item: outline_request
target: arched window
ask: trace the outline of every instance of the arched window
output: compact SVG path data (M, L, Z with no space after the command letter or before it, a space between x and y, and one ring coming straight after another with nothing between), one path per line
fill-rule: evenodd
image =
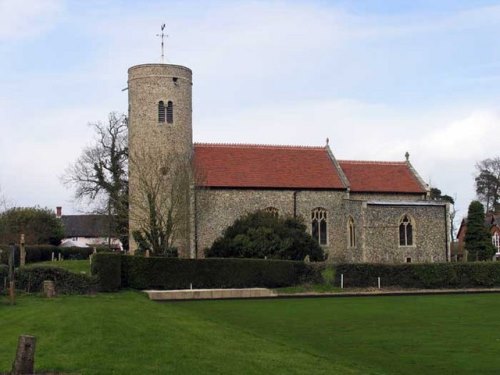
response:
M165 108L164 103L163 101L159 101L158 106L158 122L165 122Z
M311 213L311 217L312 237L316 239L320 245L327 245L327 211L322 208L315 208Z
M352 217L349 217L348 224L348 230L349 236L348 240L349 246L350 247L352 248L356 246L356 242L355 225L354 221Z
M277 208L273 207L270 206L270 207L265 208L264 211L265 212L270 214L276 217L280 216L279 215L279 212Z
M399 242L400 246L412 246L413 244L413 226L411 221L408 215L404 215L400 222L399 227Z
M169 124L173 123L173 105L172 101L168 101L166 111L166 119Z

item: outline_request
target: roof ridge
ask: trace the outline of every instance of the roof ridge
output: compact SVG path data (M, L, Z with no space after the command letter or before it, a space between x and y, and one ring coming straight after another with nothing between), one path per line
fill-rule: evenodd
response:
M398 165L404 165L407 163L404 161L383 161L355 160L346 160L338 159L339 163L343 163L360 164L376 164L389 165L393 164Z
M315 146L293 145L288 145L268 144L234 143L214 143L195 142L193 146L219 147L244 148L271 148L294 149L302 149L319 150L323 150L326 148L323 146Z

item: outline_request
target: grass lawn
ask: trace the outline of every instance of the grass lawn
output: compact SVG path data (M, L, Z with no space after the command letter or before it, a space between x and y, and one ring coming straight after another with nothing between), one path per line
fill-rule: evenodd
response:
M18 335L25 333L37 336L36 366L38 371L49 370L86 374L148 374L152 373L201 374L314 374L498 374L500 367L500 325L498 318L500 294L474 295L298 299L264 300L202 301L170 303L151 302L138 292L123 292L115 294L100 294L96 296L65 296L50 300L34 296L19 297L16 307L7 306L5 298L0 300L0 372L9 370L13 359Z
M30 263L25 266L30 267L47 266L54 267L58 267L66 269L72 272L79 273L84 273L90 275L90 260L63 260L61 261L49 261L33 263Z

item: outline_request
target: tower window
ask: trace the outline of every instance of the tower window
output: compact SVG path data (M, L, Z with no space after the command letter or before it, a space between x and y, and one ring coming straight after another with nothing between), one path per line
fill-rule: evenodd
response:
M165 122L165 108L164 103L163 101L159 101L158 106L158 122Z
M167 123L173 123L173 105L172 101L168 101L166 111L166 117Z
M312 237L316 239L320 245L327 245L327 211L322 208L315 208L311 213L311 217Z
M399 242L400 246L412 246L413 244L413 227L411 221L407 215L404 215L400 223L399 228Z

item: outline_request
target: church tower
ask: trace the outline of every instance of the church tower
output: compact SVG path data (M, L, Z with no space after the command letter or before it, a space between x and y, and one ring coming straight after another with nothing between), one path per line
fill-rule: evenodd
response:
M132 233L140 228L149 217L144 211L148 204L145 200L148 193L144 190L145 178L156 178L159 171L166 175L172 165L171 161L174 154L176 160L190 160L193 152L192 135L192 71L188 68L182 66L167 64L144 64L131 67L128 71L129 115L129 153L130 157L129 174L129 192L130 216L129 221L130 249L133 253L137 248ZM190 236L188 229L183 239L177 239L179 251L184 256L189 256ZM167 175L162 183L173 183ZM166 166L161 163L167 161Z

